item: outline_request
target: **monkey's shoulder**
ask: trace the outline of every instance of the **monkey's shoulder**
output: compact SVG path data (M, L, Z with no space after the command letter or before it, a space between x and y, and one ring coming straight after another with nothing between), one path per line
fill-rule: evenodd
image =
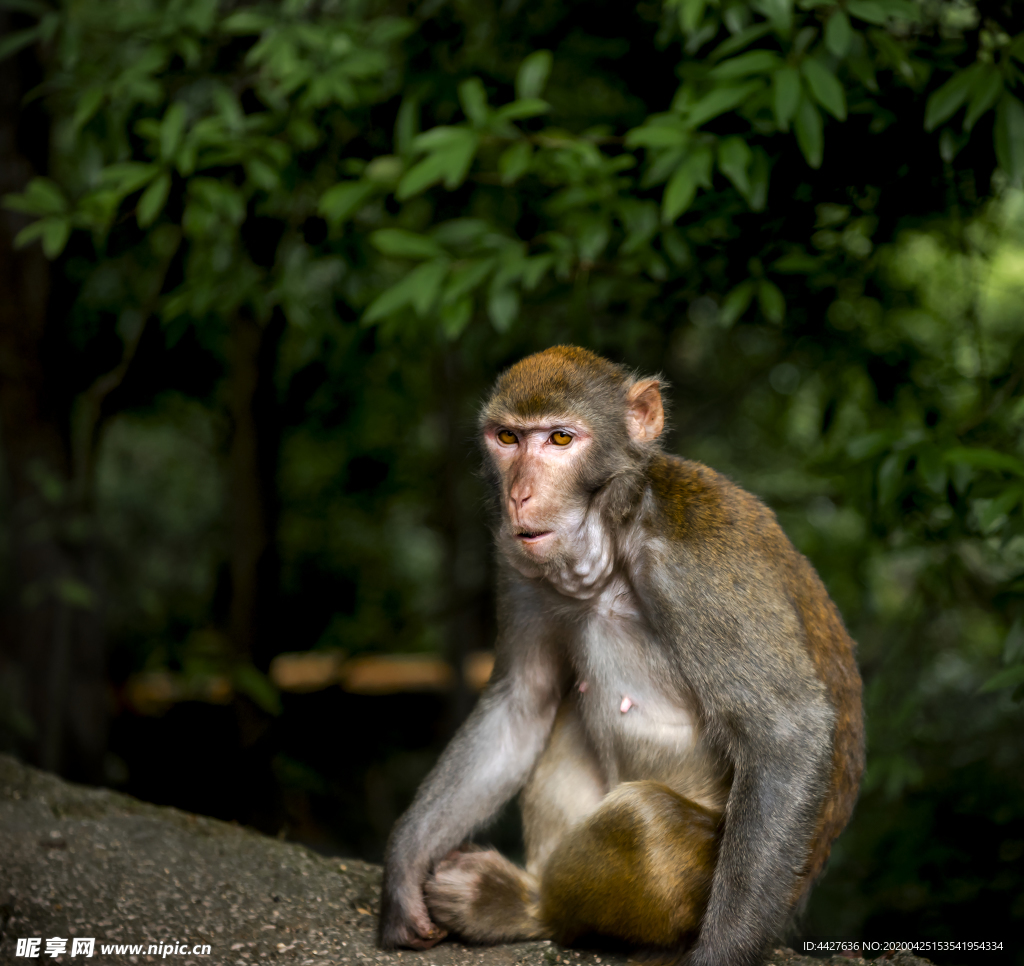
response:
M788 543L772 511L756 497L717 471L699 462L661 453L650 465L647 476L654 501L658 529L676 541L693 542L732 543L752 538L763 541Z

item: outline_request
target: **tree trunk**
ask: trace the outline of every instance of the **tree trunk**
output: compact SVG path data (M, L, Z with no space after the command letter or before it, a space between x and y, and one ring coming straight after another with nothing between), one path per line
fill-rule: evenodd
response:
M229 475L231 603L229 617L229 634L236 657L264 666L276 651L273 639L276 633L277 559L274 536L277 514L276 479L280 431L274 378L277 352L284 321L276 316L264 328L243 311L233 319L228 354L228 396L233 429L229 451Z
M49 266L37 242L16 252L12 240L29 219L0 209L0 423L11 573L0 606L0 723L6 742L46 769L89 781L100 781L106 744L107 696L103 639L97 614L96 563L91 537L84 532L71 481L67 395L49 378L44 360L49 333L47 313ZM0 63L0 195L22 190L46 155L48 130L38 110L26 122L21 103L24 92L40 80L31 50ZM10 14L0 16L0 36L12 27Z

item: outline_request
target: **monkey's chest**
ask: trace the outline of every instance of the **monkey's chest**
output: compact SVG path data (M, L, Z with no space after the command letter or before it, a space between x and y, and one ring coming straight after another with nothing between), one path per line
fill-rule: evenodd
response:
M643 628L631 620L614 619L593 619L582 634L576 654L580 715L611 787L621 781L658 780L677 787L682 774L691 769L695 758L704 758L697 715L678 694L674 694L664 685L672 679L668 668L662 665L655 643L646 638Z

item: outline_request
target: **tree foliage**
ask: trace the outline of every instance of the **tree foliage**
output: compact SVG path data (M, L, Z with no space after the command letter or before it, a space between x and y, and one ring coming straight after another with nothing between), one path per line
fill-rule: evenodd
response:
M818 902L819 918L845 928L905 922L952 933L946 906L985 909L984 919L1024 917L1024 877L1010 868L1024 841L1019 736L1024 678L1024 405L1021 392L1024 241L1024 23L1015 4L925 0L679 0L626 7L588 4L308 2L239 5L211 0L46 5L26 0L39 21L7 39L1 53L38 43L47 73L39 92L53 117L51 170L6 203L37 218L18 237L58 261L72 291L66 321L87 385L108 367L129 363L145 328L158 329L164 353L190 338L212 359L224 359L233 318L283 326L273 376L281 423L276 541L283 598L298 612L307 585L323 590L310 619L294 618L304 646L438 648L451 632L451 613L483 593L485 538L463 519L477 498L463 444L475 400L495 369L524 351L568 339L669 375L676 383L676 446L734 475L766 499L819 568L861 643L870 729L869 767L861 809ZM988 851L966 857L968 827ZM346 590L337 604L325 593L339 579Z

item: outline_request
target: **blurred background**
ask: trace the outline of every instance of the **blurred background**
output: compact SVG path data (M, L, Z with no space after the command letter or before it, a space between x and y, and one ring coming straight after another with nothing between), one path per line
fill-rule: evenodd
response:
M929 953L937 962L1024 962L1024 208L1024 6L1005 0L653 0L632 5L590 0L282 0L269 4L216 0L0 1L0 736L0 748L67 777L242 823L337 854L379 860L389 828L486 681L494 632L491 552L474 430L475 411L497 372L527 352L573 342L671 382L670 450L711 464L763 498L820 572L859 644L868 727L868 767L858 808L808 909L803 933L844 939L1001 940L1004 953ZM521 847L514 804L485 836L515 854Z

